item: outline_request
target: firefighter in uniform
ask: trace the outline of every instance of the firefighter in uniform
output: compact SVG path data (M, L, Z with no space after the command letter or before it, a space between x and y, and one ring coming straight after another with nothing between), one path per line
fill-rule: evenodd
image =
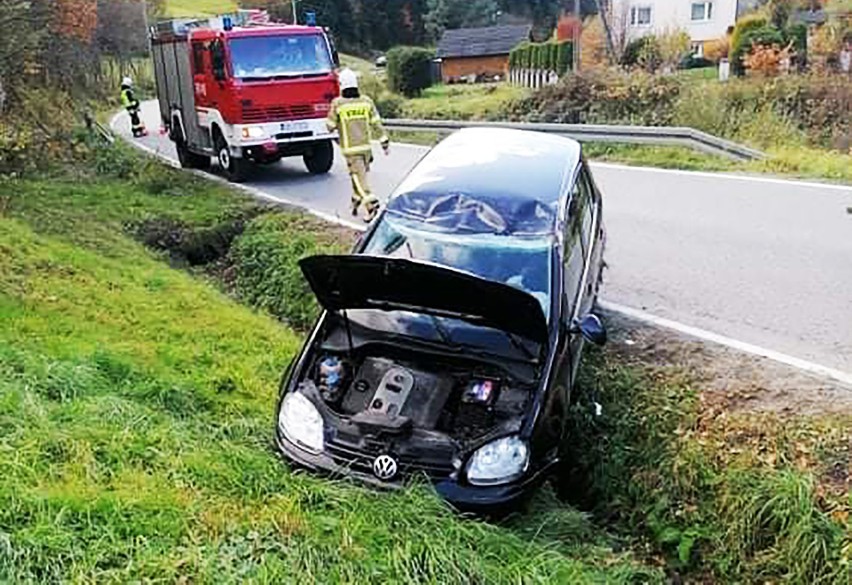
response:
M370 222L376 215L379 208L379 201L371 191L367 177L373 158L372 144L373 132L380 136L379 140L386 155L389 151L389 139L383 128L380 116L372 99L359 93L357 74L346 68L339 75L341 95L333 101L327 122L329 130L339 132L341 150L347 162L352 184L353 192L351 202L352 215L357 215L361 204L365 207L365 221Z
M140 117L140 105L133 92L131 78L125 77L122 82L121 89L121 98L123 107L127 110L131 120L131 126L133 137L141 137L147 135L147 131Z

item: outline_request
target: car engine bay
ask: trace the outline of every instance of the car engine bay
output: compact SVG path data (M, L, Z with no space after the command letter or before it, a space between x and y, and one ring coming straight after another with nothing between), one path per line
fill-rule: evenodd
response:
M464 442L484 435L494 428L524 414L532 389L498 367L487 365L471 366L468 360L430 360L425 364L421 352L417 361L363 350L354 355L343 352L320 352L309 370L308 379L313 383L326 406L336 414L363 428L377 433L404 434L413 428L441 433L455 440Z

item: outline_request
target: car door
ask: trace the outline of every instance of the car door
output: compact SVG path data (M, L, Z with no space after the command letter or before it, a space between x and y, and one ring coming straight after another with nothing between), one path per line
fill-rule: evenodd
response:
M571 333L574 319L577 312L578 302L582 302L582 289L586 263L586 255L583 246L582 227L584 195L578 175L571 189L571 194L568 206L566 223L563 238L563 295L562 304L563 334L567 337L565 341L567 348L564 358L563 376L568 389L572 388L576 368L575 357L579 350L577 336Z
M583 337L573 326L587 308L587 293L586 278L589 254L588 241L585 237L584 229L589 219L590 204L588 182L585 180L582 167L572 187L571 203L568 212L568 224L570 228L570 237L566 237L566 245L570 246L565 255L565 291L568 310L565 316L567 322L566 327L569 336L571 385L573 386L580 363L580 356L583 350Z
M582 236L583 248L586 255L586 273L584 277L582 296L576 318L581 319L593 311L598 292L600 281L603 251L603 242L602 207L600 194L595 185L587 165L583 164L578 179L585 202L582 214Z

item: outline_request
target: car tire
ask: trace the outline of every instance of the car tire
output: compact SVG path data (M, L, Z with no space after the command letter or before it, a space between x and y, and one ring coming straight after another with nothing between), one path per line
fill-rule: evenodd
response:
M179 162L182 168L205 170L210 167L210 157L205 155L201 155L191 152L183 140L178 140L176 143L176 149Z
M236 158L231 155L230 147L221 135L217 135L215 143L216 154L219 165L228 180L235 183L240 183L246 180L249 170L250 161L243 158Z
M333 143L329 140L315 143L310 153L304 155L303 158L305 165L310 173L314 175L319 175L328 173L332 168L334 157Z

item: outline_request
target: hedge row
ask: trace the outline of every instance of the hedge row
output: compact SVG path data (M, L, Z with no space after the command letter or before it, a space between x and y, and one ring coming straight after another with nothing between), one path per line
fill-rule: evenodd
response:
M573 58L573 44L569 42L562 42L551 41L543 43L534 43L526 42L519 45L510 52L510 69L525 69L553 71L560 75L564 74L570 69Z

